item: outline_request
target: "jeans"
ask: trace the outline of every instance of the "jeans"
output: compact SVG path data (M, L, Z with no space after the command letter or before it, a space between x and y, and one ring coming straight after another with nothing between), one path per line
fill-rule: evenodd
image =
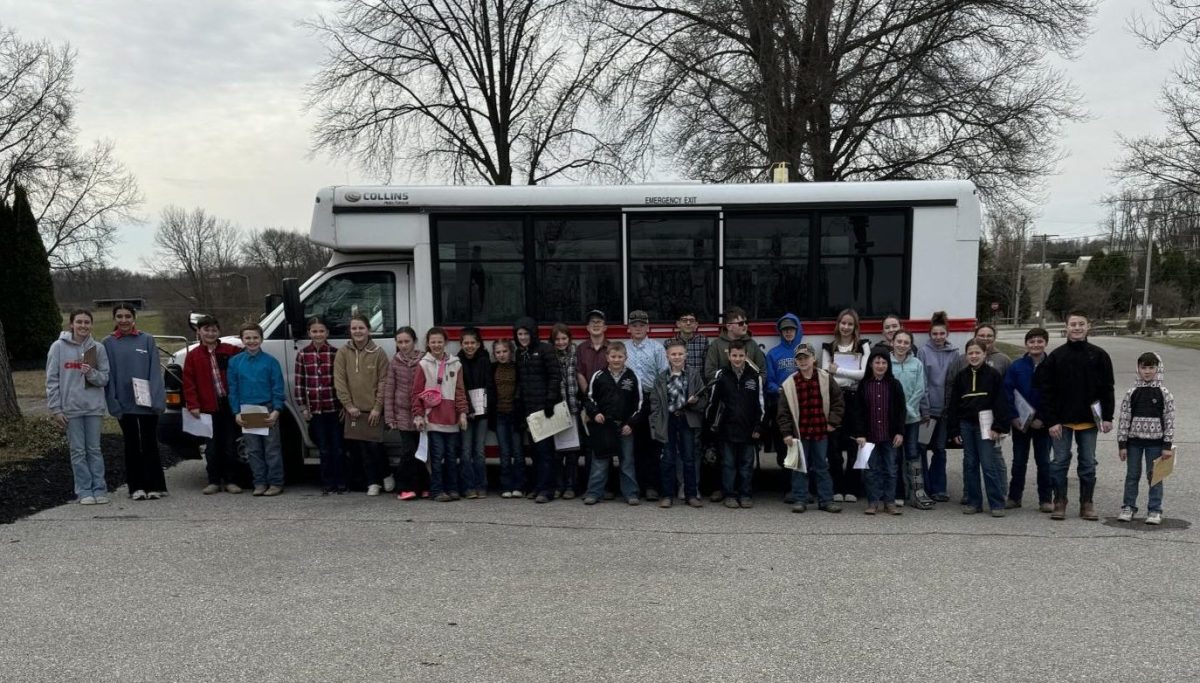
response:
M634 436L617 436L620 477L620 488L622 496L628 500L638 498L638 486L635 474L636 469L634 459ZM607 487L608 477L612 454L603 454L597 453L592 459L586 496L598 500L602 498ZM592 429L605 428L593 424Z
M946 419L937 417L935 426L930 438L930 444L924 444L924 455L929 455L926 470L925 484L928 495L947 495L947 488Z
M983 496L980 486L981 471L988 504L990 510L1003 510L1005 506L1005 485L1006 479L1005 464L998 444L989 439L984 439L978 423L974 421L961 421L960 432L963 441L964 461L963 467L964 489L968 506L982 510Z
M816 481L818 505L825 506L832 502L833 491L833 482L830 474L827 454L829 443L828 437L819 439L801 439L800 442L804 452L808 473L792 470L791 477L791 492L797 503L804 503L809 487L809 474L812 474Z
M536 492L549 498L553 498L554 494L558 487L559 464L561 459L555 451L553 437L549 437L533 444L534 458L534 463L536 474Z
M525 486L525 461L521 434L511 415L498 414L496 418L496 433L500 455L501 475L501 491L522 491Z
M73 472L75 493L78 498L106 496L107 486L105 478L105 465L100 443L102 422L102 415L89 415L68 418L67 433L71 463Z
M753 471L757 453L756 446L752 443L741 443L721 442L722 460L722 489L727 497L748 499L752 498L752 483Z
M844 424L830 434L827 452L831 476L835 493L859 496L863 495L863 471L852 469L857 455L857 443L848 433ZM855 405L855 390L842 388L844 405L848 407Z
M1084 430L1074 430L1063 425L1061 438L1052 440L1053 454L1050 471L1056 501L1066 504L1067 500L1067 477L1072 457L1071 448L1073 435L1077 446L1078 456L1077 473L1080 484L1080 503L1091 503L1095 489L1097 464L1095 454L1098 431L1095 427Z
M1038 430L1030 429L1023 432L1016 429L1012 429L1012 447L1013 451L1011 481L1009 488L1008 499L1019 502L1022 500L1030 451L1032 447L1036 469L1036 484L1039 503L1051 503L1050 447L1051 441L1047 430L1043 428Z
M1153 471L1153 460L1161 456L1163 450L1161 443L1157 445L1136 445L1130 442L1127 446L1126 472L1123 505L1137 511L1136 506L1139 486L1144 462L1147 481L1151 479ZM1163 481L1149 488L1148 512L1162 512Z
M256 487L261 486L284 486L284 471L278 423L269 429L268 435L264 436L255 434L243 433L243 445L252 474L253 483Z
M427 431L430 472L430 493L435 497L443 493L453 492L457 493L457 475L458 471L457 454L460 440L458 431L452 432Z
M144 491L166 492L165 478L160 458L157 437L158 414L125 414L118 419L123 434L127 480L129 492Z
M896 486L896 469L897 451L889 440L875 443L868 461L868 467L865 473L866 491L870 505L889 504L893 503Z
M699 497L698 484L698 474L695 457L695 430L689 426L686 416L669 415L668 420L668 439L663 449L660 463L661 479L661 495L666 498L673 498L677 492L676 463L681 461L682 467L685 499L695 498Z
M309 434L318 447L320 458L320 474L322 485L326 490L343 490L347 488L347 472L343 442L343 430L336 411L313 414L309 422Z
M227 399L221 398L217 410L213 415L213 436L206 441L205 455L208 484L234 483L244 477L244 468L238 461L236 441L240 433L229 406Z
M461 433L461 449L459 479L459 491L464 494L472 490L487 490L487 484L485 454L485 444L488 431L486 418L468 418L467 430Z

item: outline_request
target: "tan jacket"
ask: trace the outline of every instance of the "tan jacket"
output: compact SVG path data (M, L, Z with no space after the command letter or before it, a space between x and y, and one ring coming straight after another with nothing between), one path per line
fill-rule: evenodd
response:
M334 384L337 397L343 406L353 406L364 412L376 410L383 414L383 389L387 373L388 361L385 352L372 341L368 341L366 347L360 352L351 341L338 349L334 363Z

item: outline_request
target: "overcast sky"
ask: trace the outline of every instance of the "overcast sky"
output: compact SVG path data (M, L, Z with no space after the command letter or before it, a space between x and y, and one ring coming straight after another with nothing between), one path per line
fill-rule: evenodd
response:
M16 30L22 38L67 41L78 51L76 85L80 92L78 123L82 141L105 138L115 141L117 156L134 172L146 197L145 224L122 229L118 265L138 270L140 259L152 255L152 236L157 215L163 206L202 207L247 229L274 226L307 231L314 191L322 185L375 182L344 163L320 155L309 159L311 117L303 112L304 87L316 71L324 50L317 39L298 23L330 9L328 0L101 0L45 2L26 0L0 0L0 22ZM1112 188L1109 170L1120 154L1117 136L1158 133L1164 123L1155 106L1160 86L1179 57L1178 49L1156 53L1142 48L1126 29L1126 20L1147 0L1103 0L1093 21L1094 32L1076 61L1061 64L1082 95L1090 120L1068 126L1060 143L1068 156L1051 179L1035 230L1066 236L1095 235L1103 212L1097 201Z

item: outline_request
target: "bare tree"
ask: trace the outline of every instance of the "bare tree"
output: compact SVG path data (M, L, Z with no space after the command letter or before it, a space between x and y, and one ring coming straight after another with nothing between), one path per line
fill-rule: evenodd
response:
M1093 0L808 0L797 3L774 0L593 0L611 10L599 13L607 30L637 44L606 89L614 118L625 112L625 139L638 149L655 142L670 149L689 176L716 181L759 179L772 162L790 161L793 180L831 180L960 177L972 178L988 195L1028 194L1035 181L1056 163L1054 143L1062 121L1080 116L1071 87L1046 63L1048 53L1071 54L1084 36Z
M149 265L156 274L170 278L181 284L174 287L178 293L189 298L193 305L201 309L208 309L216 304L214 278L223 276L238 265L238 258L241 248L241 234L229 221L212 216L199 207L189 212L177 206L169 206L163 209L155 236L156 260Z
M415 171L463 182L472 180L495 184L535 184L561 176L569 178L581 172L622 174L623 161L617 150L589 131L583 110L592 86L617 49L585 31L575 31L569 19L571 0L340 0L336 19L320 18L311 25L326 41L330 51L321 71L310 85L310 106L320 114L314 134L316 147L359 162L367 170L389 180L397 164L408 164Z
M98 142L86 149L78 148L73 124L75 92L72 85L75 52L67 45L57 46L46 41L30 42L22 41L10 30L0 28L0 202L9 199L18 183L27 189L52 269L66 269L102 260L113 242L118 223L135 221L142 198L133 175L114 157L112 142Z
M305 278L326 265L331 255L330 250L310 242L304 235L280 228L268 228L249 235L242 246L242 253L246 265L258 268L266 273L272 283L278 283L285 277Z

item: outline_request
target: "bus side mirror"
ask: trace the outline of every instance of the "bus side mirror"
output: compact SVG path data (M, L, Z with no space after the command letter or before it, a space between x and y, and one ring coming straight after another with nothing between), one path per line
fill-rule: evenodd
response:
M299 282L297 278L283 278L283 302L285 319L291 332L291 338L296 339L303 339L305 335L305 325L303 317L303 307L301 303L299 289Z
M282 295L275 293L264 295L264 315L269 314L275 310L283 301Z

